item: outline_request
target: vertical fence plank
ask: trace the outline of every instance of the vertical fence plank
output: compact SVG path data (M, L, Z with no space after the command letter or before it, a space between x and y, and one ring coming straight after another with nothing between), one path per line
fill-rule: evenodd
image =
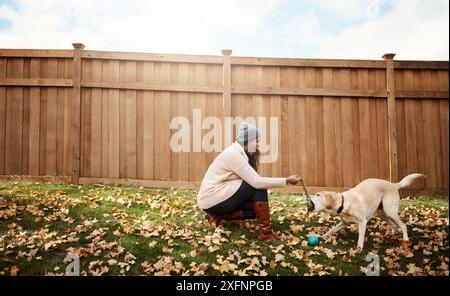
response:
M81 137L81 51L85 46L80 43L73 43L74 50L73 65L73 96L72 98L75 102L73 111L75 119L72 123L74 131L73 136L73 153L74 157L73 160L72 183L79 184L80 169L81 153L80 145Z
M143 103L144 91L137 91L136 94L136 154L136 179L143 179L143 132L144 134L143 127ZM143 83L143 62L139 61L136 66L136 81Z
M80 176L85 177L91 177L91 152L92 146L91 139L92 111L92 88L82 88L81 97L81 122L82 126L81 137L81 149L82 147L81 156L81 165ZM91 60L84 60L83 63L83 79L90 80L92 77L92 65Z
M22 138L23 116L23 87L9 87L6 92L7 99L6 106L7 106L6 119L5 162L5 174L12 174L16 175L21 173L22 155ZM23 58L13 58L7 65L7 78L23 78L23 68L24 62Z
M73 122L79 119L74 117L75 103L73 97L73 89L65 88L64 91L64 109L63 124L64 132L63 145L64 147L63 152L64 176L72 176L73 166L73 152L72 147L73 145L74 135L78 132L72 128ZM73 76L73 59L65 59L64 76L67 79L71 79Z
M57 87L47 87L47 102L45 127L46 129L45 162L45 175L56 175L56 167L57 135ZM47 78L57 78L57 59L52 59L48 59L48 74Z
M398 182L398 171L397 148L397 142L396 121L395 98L395 88L394 67L394 63L393 59L396 54L388 53L382 56L386 60L386 84L387 96L388 122L389 144L389 161L390 177L390 181L394 182Z
M318 181L317 186L325 186L325 161L324 134L324 98L319 96L320 97L316 97L315 104L315 109L317 109L317 116L315 119L317 122L317 175ZM315 67L315 88L323 88L323 73L321 68Z
M45 127L46 126L47 110L47 105L48 87L40 87L40 102L39 119L40 117L39 124L39 164L39 175L45 175L46 159L46 135L47 131ZM39 77L48 77L48 59L42 58L40 61Z
M325 186L332 186L336 183L334 170L336 169L336 150L336 139L334 135L334 117L333 102L337 99L330 97L323 97L323 109L324 131L324 146L325 178L324 180ZM332 88L333 82L333 73L331 68L322 68L323 76L323 87L328 88Z
M57 116L56 121L56 169L55 174L62 176L64 175L64 138L65 140L64 133L65 132L64 125L64 121L65 115L64 111L66 107L65 106L65 88L57 88L56 91L57 92L56 97L57 102L56 103ZM65 59L57 59L57 79L65 79Z
M442 182L442 186L441 189L448 189L449 183L449 135L448 131L449 131L449 100L439 100L440 120L440 143L442 150L442 155L440 161L442 168L442 174L441 178Z
M154 179L154 143L155 145L154 136L155 125L154 120L154 92L149 91L145 91L143 95L143 110L144 114L143 119L143 176L144 179ZM149 62L145 62L143 66L143 78L144 82L149 83L153 83L153 63Z
M286 118L284 128L285 129L284 134L285 140L283 145L287 146L285 150L287 152L283 159L283 175L286 176L293 174L300 174L298 156L298 137L296 136L298 123L296 121L297 119L293 112L295 112L297 98L293 96L286 96L286 103L282 106L287 109L284 110ZM280 85L283 87L296 87L298 83L297 68L290 68L286 67L281 69L280 78ZM262 106L262 101L259 103L254 101L255 106Z
M6 132L6 110L7 112L6 105L7 100L6 93L6 87L0 87L0 174L5 174L5 154ZM6 79L7 58L0 58L0 80Z
M309 184L316 184L319 182L318 177L318 160L317 153L318 149L317 144L318 140L317 127L317 119L318 115L316 105L316 101L320 99L312 96L306 96L305 107L306 115L306 132L305 136L306 140L306 153L308 157L306 166L309 178L305 181ZM305 87L310 88L315 88L315 73L314 68L305 68ZM310 157L314 155L316 157Z
M407 161L406 168L407 173L418 172L417 163L417 156L416 149L417 145L416 136L416 129L417 125L416 110L415 105L416 103L414 99L405 99L405 121L406 119L405 126L406 130L404 131L406 136L406 157ZM404 87L406 90L410 90L414 87L413 73L411 70L403 70Z
M169 131L170 123L170 111L171 93L166 91L155 92L154 100L155 111L155 127L158 127L155 131L155 139L157 142L154 146L155 153L154 166L155 179L164 180L170 180L170 129ZM170 83L170 63L159 63L154 65L154 73L155 83L166 84Z
M362 180L370 177L374 177L371 170L372 168L371 164L372 160L371 148L373 145L371 135L371 124L374 120L374 118L371 118L370 107L370 98L359 98L358 101L359 116L358 121L359 132L358 139L360 150L359 149L360 169L360 180ZM368 78L368 69L357 69L358 89L369 89Z
M232 88L231 81L231 58L232 50L227 49L222 49L223 62L223 69L222 73L223 85L223 99L222 103L223 109L223 117L231 117L232 104L231 97L231 86ZM226 138L224 134L223 142L225 147L229 145L233 142L232 135L228 135Z
M120 91L116 89L112 89L108 91L110 96L109 99L109 129L108 133L109 135L108 150L110 156L108 160L108 171L107 178L119 178L120 162L119 150L120 148L120 101L119 103L120 95ZM120 68L118 60L109 60L110 82L118 82L120 78Z
M442 157L440 162L442 166L442 177L441 175L442 183L442 188L444 189L449 187L449 131L449 99L439 99L440 121L440 141ZM448 84L448 71L439 70L438 75L438 89L441 91L449 91Z
M202 120L207 116L206 109L206 103L207 95L204 93L197 93L195 96L196 108L199 108L201 112L200 130L199 133L200 138L199 143L199 151L196 155L195 170L195 181L201 181L205 172L207 168L206 163L206 153L203 148L202 142L205 132L201 124ZM204 64L195 64L195 85L205 86L205 80L206 82L205 75L206 68Z
M284 116L282 112L283 111L282 106L282 96L278 95L271 96L270 108L272 116L278 117L278 128L276 132L278 133L278 147L277 151L278 155L277 161L271 164L271 177L282 177L282 171L283 149L282 147L283 143L283 137L282 132L283 118ZM269 73L271 73L270 78L268 81L270 87L276 88L280 87L280 67L271 67Z
M91 141L90 139L91 146L90 155L89 155L91 167L90 177L100 177L102 168L102 123L102 89L98 88L92 88L91 91L91 98L92 102L91 109L91 123L90 127L88 127L91 131ZM92 81L98 82L102 80L102 60L92 60Z
M417 116L416 117L416 135L417 143L416 147L417 155L417 171L422 172L426 174L425 164L427 157L425 154L425 146L428 144L424 142L425 137L424 134L424 128L423 111L424 113L423 104L423 99L415 99L415 108ZM422 82L420 78L420 74L419 70L413 70L413 89L420 89L422 86ZM417 182L419 187L426 186L426 181L429 177L428 175L425 180L421 179Z
M111 97L109 89L102 89L101 96L101 131L102 129L101 138L101 171L100 175L103 177L107 177L109 173L109 163L111 157L109 147L111 139L110 138L111 135L110 130L111 126L110 113L110 97ZM102 61L102 70L101 81L111 81L110 76L109 61Z
M355 136L353 128L352 103L353 98L346 97L342 97L341 102L341 117L342 139L342 158L343 186L348 187L354 186L354 171L358 169L359 171L359 165L356 169L352 161L357 157L354 153L354 147L353 143ZM339 85L345 89L350 89L351 87L350 71L347 69L340 69L338 72Z
M28 175L29 173L28 169L29 163L29 146L30 124L30 120L29 122L30 116L30 88L26 86L23 90L23 112L22 143L21 152L22 156L21 173L23 175ZM31 58L25 58L23 68L23 78L30 78L31 73L30 72L31 62Z

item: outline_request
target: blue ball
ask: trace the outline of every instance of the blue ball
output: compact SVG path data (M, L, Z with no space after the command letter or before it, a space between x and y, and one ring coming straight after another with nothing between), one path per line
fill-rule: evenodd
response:
M319 238L316 236L312 235L308 237L308 244L311 246L317 246L319 243Z

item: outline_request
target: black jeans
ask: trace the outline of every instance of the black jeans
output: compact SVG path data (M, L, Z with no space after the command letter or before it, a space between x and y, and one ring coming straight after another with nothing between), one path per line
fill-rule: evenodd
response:
M243 181L241 185L238 189L236 193L224 201L212 207L204 210L209 214L216 215L224 213L242 209L244 212L244 219L255 219L254 203L258 201L268 201L268 193L267 189L257 189L248 184L247 182Z

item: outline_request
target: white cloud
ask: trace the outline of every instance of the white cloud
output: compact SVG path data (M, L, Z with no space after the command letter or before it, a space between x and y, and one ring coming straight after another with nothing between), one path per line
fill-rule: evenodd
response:
M317 5L323 10L333 13L336 17L345 19L350 20L358 19L366 17L373 17L377 15L380 7L384 0L343 0L316 0Z
M296 39L303 39L306 32L307 40L316 50L310 57L333 58L378 59L383 53L392 52L397 54L396 59L409 59L430 60L437 59L448 60L449 40L449 16L448 11L449 5L447 1L436 0L432 1L416 0L397 0L391 11L377 17L368 17L360 24L344 29L334 36L326 33L317 23L319 18L316 14L306 14L298 17L301 23L310 23L315 25L308 29L297 31L293 30L289 38ZM335 9L337 14L342 13L341 17L353 18L346 14L348 7L340 7L337 2L342 3L348 1L335 1L321 0L322 3L336 3L330 9ZM298 20L294 20L290 23L295 27Z
M84 42L88 49L173 53L220 54L221 48L232 48L235 55L370 59L379 59L384 52L396 52L396 59L435 59L448 60L449 5L447 0L402 0L388 1L392 8L386 14L377 8L387 0L318 0L314 2L286 0L245 0L213 1L201 0L179 1L172 0L162 1L137 0L133 1L105 0L90 1L48 0L17 0L13 9L6 4L0 4L0 19L10 22L10 29L0 32L0 48L71 48L71 42ZM293 10L286 19L273 13L285 6ZM345 25L332 28L334 18Z
M202 0L188 1L177 1L173 0L165 1L66 1L46 0L42 1L24 0L17 0L18 11L14 11L6 5L0 7L1 16L11 23L11 31L0 32L0 41L1 47L52 48L70 48L72 42L76 41L85 43L91 49L162 52L205 53L211 53L220 54L220 49L227 46L223 43L221 34L237 31L240 33L251 32L259 27L275 2L274 0L254 0L246 1L232 0L227 2ZM75 21L74 25L70 27L69 21Z

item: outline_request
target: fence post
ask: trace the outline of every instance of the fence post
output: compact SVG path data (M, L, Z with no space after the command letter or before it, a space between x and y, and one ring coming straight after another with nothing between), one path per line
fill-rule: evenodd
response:
M229 136L227 133L225 117L231 117L231 58L232 50L228 49L222 49L221 54L222 52L223 58L223 111L224 135L225 137L223 143L225 147L231 144L231 139L233 135L233 131L231 129L231 133Z
M395 88L394 65L394 58L395 54L391 53L387 53L382 56L386 63L386 82L387 98L388 120L388 128L389 170L390 182L398 182L398 171L397 148L396 119L395 96Z
M73 61L73 90L74 108L73 112L75 120L74 121L74 130L75 132L72 150L73 152L73 160L72 183L75 184L79 184L80 168L80 155L81 147L80 149L81 135L81 51L85 46L81 43L73 43L74 50Z

